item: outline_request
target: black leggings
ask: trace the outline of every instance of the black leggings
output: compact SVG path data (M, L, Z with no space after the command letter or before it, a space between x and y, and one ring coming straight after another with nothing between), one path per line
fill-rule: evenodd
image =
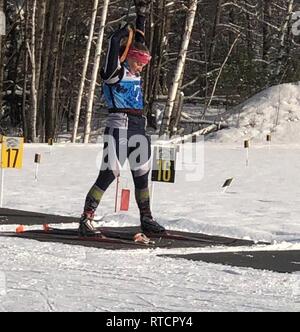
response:
M145 121L144 117L128 116L128 129L110 128L106 127L104 134L104 141L103 156L101 168L99 175L95 183L87 195L84 210L86 212L94 212L97 208L101 200L104 193L120 173L120 169L128 158L135 187L135 193L136 201L140 210L141 215L151 216L149 191L148 184L148 179L150 170L151 154L151 147L150 138L146 135L145 128Z
M120 167L124 165L126 159L128 159L135 186L138 189L144 189L148 187L148 177L150 170L151 146L149 137L142 131L138 133L132 130L114 128L105 128L104 141L103 158L100 173L95 183L102 191L106 191L110 185L120 173Z

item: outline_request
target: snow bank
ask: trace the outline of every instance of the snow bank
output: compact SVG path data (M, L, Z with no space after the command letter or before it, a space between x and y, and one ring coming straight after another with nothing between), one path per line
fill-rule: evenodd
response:
M300 142L300 82L274 86L265 90L254 96L244 103L237 107L227 121L231 129L223 130L210 136L209 138L217 141L226 143L237 142L246 139L250 139L254 141L258 141L265 142L267 134L272 134L272 140L277 143L296 143Z

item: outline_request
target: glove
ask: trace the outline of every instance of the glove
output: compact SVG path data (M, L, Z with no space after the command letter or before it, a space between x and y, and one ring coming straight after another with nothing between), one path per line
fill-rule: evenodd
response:
M113 35L117 35L121 38L127 38L131 30L135 30L135 28L133 24L122 21L119 26L119 27L115 32L114 30Z
M135 28L135 26L131 23L125 22L127 21L122 21L119 26L119 30L128 30L126 31L134 30Z
M138 15L145 16L150 13L150 8L151 0L134 0L135 5L136 9L136 12Z

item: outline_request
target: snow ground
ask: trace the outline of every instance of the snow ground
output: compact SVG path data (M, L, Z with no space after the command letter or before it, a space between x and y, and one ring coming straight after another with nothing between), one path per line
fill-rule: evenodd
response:
M289 275L159 257L158 254L166 253L167 249L128 251L111 251L18 239L1 238L0 277L0 311L7 311L95 311L240 311L300 311L300 274ZM272 241L271 250L300 249L299 199L299 186L300 146L270 146L259 145L251 147L249 168L245 167L245 151L242 145L228 145L204 143L204 178L194 182L186 182L186 171L178 171L176 184L155 184L154 213L165 226L175 229L204 232L213 234ZM6 207L76 216L80 214L85 196L97 176L100 145L55 145L50 154L47 145L26 145L24 167L21 171L7 170L5 176L5 192L4 203ZM137 210L133 201L129 213L114 214L115 184L106 193L97 214L105 217L100 224L120 226L138 224ZM39 171L39 181L34 181L34 153L42 153L42 161ZM229 250L228 248L200 249L173 249L167 253L187 253L204 251ZM235 177L232 187L224 195L221 189L224 179ZM122 185L132 187L129 174L125 170ZM10 226L0 226L1 230L15 229ZM194 148L189 144L186 149Z
M157 249L126 251L113 251L20 239L0 238L0 311L228 311L300 311L300 274L285 274L159 257L159 254L230 250L230 248ZM184 160L184 169L177 172L175 184L155 184L153 207L154 215L168 228L273 242L271 246L262 248L268 250L300 250L300 180L299 176L300 162L300 85L288 84L266 90L239 107L228 121L234 128L212 135L204 145L185 144L180 153L190 156L195 146L200 157L198 172L192 171L191 160ZM75 216L80 216L86 193L97 178L99 162L101 158L101 144L80 145L64 144L55 145L51 151L48 146L39 144L25 146L24 167L21 171L9 170L5 172L5 188L4 207ZM138 212L133 201L128 213L114 213L115 185L112 185L105 195L98 213L101 225L114 226L139 225ZM42 155L38 181L34 181L34 156L36 152ZM122 172L122 186L133 189L129 173ZM243 139L251 139L248 168L246 166L246 151L243 147ZM234 182L225 194L221 188L225 180L234 177ZM265 141L265 136L272 131L272 142L269 146ZM254 248L234 248L234 250L262 250L260 246ZM15 226L0 226L0 230L13 230Z
M1 244L1 262L7 278L7 295L1 297L0 310L41 311L143 311L151 312L168 311L299 311L299 275L286 275L248 269L226 267L217 265L162 258L155 256L162 251L158 250L123 252L115 252L62 245L58 244L53 245L28 241L5 239Z

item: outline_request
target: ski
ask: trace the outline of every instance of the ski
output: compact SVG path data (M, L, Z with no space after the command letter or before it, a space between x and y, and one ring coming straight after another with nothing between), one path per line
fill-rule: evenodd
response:
M55 237L63 240L68 240L72 241L73 240L77 240L85 242L97 242L115 244L123 244L131 246L151 247L152 245L153 244L141 242L136 242L133 240L127 240L114 238L103 236L90 236L84 237L80 236L62 235L56 235L55 233Z
M166 239L184 241L189 241L211 243L215 243L215 241L209 239L205 239L202 237L200 238L172 233L176 231L166 231L162 233L151 233L145 232L145 235L150 238L154 238L159 240L162 239ZM111 237L123 238L131 236L132 235L124 231L123 233L114 231L108 231L107 234ZM106 231L101 228L96 229L106 234Z
M161 233L152 233L146 232L141 234L145 234L148 238L163 239L161 238L166 239L184 241L193 241L210 243L214 243L215 241L208 238L209 237L205 238L204 239L205 235L199 234L201 237L196 237L180 234L179 235L180 232L169 230L166 231ZM106 228L100 227L96 227L97 230L106 235L110 237L116 238L129 239L133 238L135 234L131 232L124 231L107 230Z
M116 232L109 231L102 228L97 228L97 231L99 231L99 235L97 235L93 236L93 235L85 237L78 235L78 231L75 229L60 229L48 227L47 228L44 232L48 233L65 235L69 236L73 236L76 235L80 237L78 238L102 238L117 239L132 242L146 244L148 245L155 244L155 241L152 240L143 233L138 232L138 233L133 234Z
M243 246L253 246L254 244L261 245L271 245L267 242L260 242L256 243L250 240L234 239L218 236L214 236L213 239L209 236L204 234L199 233L199 237L186 235L182 234L178 231L168 231L168 230L162 233L144 233L151 238L155 238L159 241L162 239L166 239L182 241L191 242L198 242L210 244L215 245L238 246L242 245Z
M164 231L166 232L160 233L145 233L146 236L151 239L157 239L157 243L161 242L163 238L165 240L188 242L195 243L200 243L210 245L223 245L230 246L228 245L237 246L251 246L257 244L267 245L270 243L262 242L256 243L250 240L234 239L218 236L211 237L211 236L203 234L199 234L198 236L187 235L179 231L169 230ZM127 239L132 239L134 235L131 232L121 231L108 230L104 228L97 227L97 229L109 237Z
M168 231L161 233L146 233L147 235L153 238L161 239L162 238L175 240L184 241L199 241L208 243L212 243L214 241L207 239L200 238L189 236L181 235L172 233Z
M101 234L93 236L79 236L77 229L64 229L50 228L50 227L45 230L29 230L19 234L15 233L16 236L20 237L24 237L32 235L36 235L39 237L44 238L49 237L54 239L63 240L77 241L90 242L100 242L105 243L130 245L135 246L148 247L152 247L155 245L155 241L150 240L148 237L136 237L131 239L127 239L112 237L107 234Z

